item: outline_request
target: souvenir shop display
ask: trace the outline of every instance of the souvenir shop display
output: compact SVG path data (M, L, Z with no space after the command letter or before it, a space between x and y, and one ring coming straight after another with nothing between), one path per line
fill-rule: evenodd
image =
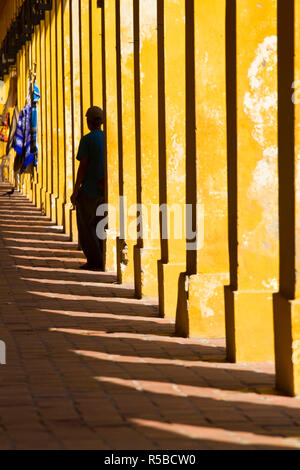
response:
M18 117L15 134L13 139L12 146L16 153L14 168L15 172L26 173L32 173L34 166L37 166L37 155L38 151L37 138L37 104L40 98L40 93L36 81L36 63L35 66L35 71L29 73L27 98L24 108L21 111Z

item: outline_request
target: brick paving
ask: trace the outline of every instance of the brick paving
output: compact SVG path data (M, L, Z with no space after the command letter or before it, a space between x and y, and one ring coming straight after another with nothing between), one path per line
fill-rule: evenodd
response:
M11 197L0 197L0 339L5 341L7 349L7 365L0 365L0 449L96 449L111 450L134 449L268 449L300 449L300 399L281 396L274 389L274 367L273 363L255 364L230 364L225 361L225 340L199 340L174 337L174 322L159 318L155 302L135 300L131 288L117 285L114 273L81 272L77 267L85 260L75 245L18 191ZM7 186L1 185L0 194L7 190Z

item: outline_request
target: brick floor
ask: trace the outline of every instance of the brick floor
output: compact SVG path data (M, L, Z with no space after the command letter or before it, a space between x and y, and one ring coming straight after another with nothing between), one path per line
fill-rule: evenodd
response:
M7 365L0 365L0 449L222 449L300 449L300 399L281 396L274 391L274 367L272 363L258 364L230 364L225 362L225 340L193 340L174 337L174 323L159 317L155 303L135 300L131 288L118 285L114 273L81 272L78 267L83 261L83 257L74 244L23 196L16 192L12 197L0 197L0 339L7 343ZM0 194L8 188L2 185Z

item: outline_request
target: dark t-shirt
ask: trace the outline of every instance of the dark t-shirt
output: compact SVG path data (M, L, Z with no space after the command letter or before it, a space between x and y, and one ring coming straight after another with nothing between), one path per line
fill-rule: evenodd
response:
M79 161L83 158L88 158L88 166L85 178L82 184L81 189L88 197L97 197L102 195L102 191L99 187L99 179L104 177L104 154L103 135L103 131L99 130L92 131L81 139L78 151L77 158Z

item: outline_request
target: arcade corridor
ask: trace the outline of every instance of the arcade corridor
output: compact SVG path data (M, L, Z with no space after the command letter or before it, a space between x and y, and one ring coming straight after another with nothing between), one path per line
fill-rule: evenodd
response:
M274 392L274 368L272 363L246 365L225 363L225 342L221 340L201 340L185 339L173 336L174 323L158 317L157 306L151 303L134 299L132 290L117 284L113 273L80 272L77 268L83 256L70 241L25 197L16 192L12 197L0 197L0 310L1 314L0 337L7 343L7 365L1 367L0 410L0 449L9 449L123 449L300 449L300 399L280 396ZM7 190L8 185L1 185L0 194Z

